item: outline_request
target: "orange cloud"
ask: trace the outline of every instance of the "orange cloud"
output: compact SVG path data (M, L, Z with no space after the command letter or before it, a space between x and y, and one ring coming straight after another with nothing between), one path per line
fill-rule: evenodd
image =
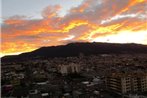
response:
M72 8L70 11L72 13L77 13L78 12L82 13L84 11L89 7L93 0L87 0L83 2L80 6Z
M113 0L87 0L77 7L72 8L64 17L60 17L58 14L62 7L60 5L50 6L46 7L42 12L42 19L35 20L26 19L26 17L24 16L15 16L11 17L8 19L6 19L2 25L2 35L1 33L2 39L2 54L20 53L23 52L31 51L40 47L44 46L48 46L64 44L69 42L78 41L99 41L103 40L106 41L109 37L111 38L110 42L115 40L112 39L116 39L116 42L120 42L114 37L118 37L120 40L120 36L124 36L124 34L128 34L128 35L133 37L133 34L138 35L139 33L143 35L144 35L147 30L147 21L146 23L147 16L145 10L145 6L144 6L147 2L144 0L114 0L114 2L111 1ZM140 37L139 42L143 44L146 44L147 38L145 37ZM134 39L132 38L132 39L135 43Z
M49 18L56 17L58 15L58 11L62 8L61 7L60 5L56 5L54 6L49 6L44 9L42 13L42 16L45 18Z
M24 23L23 22L25 21L21 20L7 20L6 19L5 24L12 25L18 24L17 25Z
M120 14L127 11L132 7L133 7L138 4L142 3L142 4L147 2L146 0L129 0L128 5L119 12L116 14Z

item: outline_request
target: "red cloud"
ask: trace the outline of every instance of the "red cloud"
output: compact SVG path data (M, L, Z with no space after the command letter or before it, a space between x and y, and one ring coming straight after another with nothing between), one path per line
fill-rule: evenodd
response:
M147 2L144 0L112 0L99 0L87 0L77 7L72 8L64 17L60 17L58 14L62 7L60 5L50 6L46 7L41 13L43 18L41 19L35 20L31 20L27 19L23 16L17 16L6 19L2 25L2 52L5 54L9 53L22 52L30 51L38 48L42 46L47 46L63 44L67 42L68 41L91 41L96 38L103 37L120 33L121 32L126 30L131 32L146 31L147 26L146 22L146 18L145 5ZM132 14L136 16L128 16ZM73 36L72 39L68 37ZM118 16L120 17L115 17Z

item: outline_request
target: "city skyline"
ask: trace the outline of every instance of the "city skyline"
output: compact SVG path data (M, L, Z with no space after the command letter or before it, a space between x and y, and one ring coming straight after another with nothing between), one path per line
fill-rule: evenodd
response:
M1 24L2 28L1 33L2 40L1 47L2 51L0 55L2 56L10 54L16 54L24 52L28 52L44 46L53 46L65 44L67 43L80 41L83 42L100 42L121 43L136 43L143 44L147 45L147 13L146 8L147 0L114 0L113 2L110 0L51 0L43 0L45 1L37 0L39 1L33 0L28 1L16 0L2 0L2 20Z

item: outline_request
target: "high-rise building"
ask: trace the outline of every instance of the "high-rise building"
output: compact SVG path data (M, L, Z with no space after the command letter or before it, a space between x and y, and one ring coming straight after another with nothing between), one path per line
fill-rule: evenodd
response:
M79 64L71 63L67 65L60 65L58 66L58 70L62 75L66 75L72 73L79 73L81 68L81 66Z
M112 73L112 74L106 77L106 86L107 90L120 94L127 94L135 92L137 93L138 92L143 92L147 91L147 73L145 72L137 72L129 73L125 73L115 72L117 73Z

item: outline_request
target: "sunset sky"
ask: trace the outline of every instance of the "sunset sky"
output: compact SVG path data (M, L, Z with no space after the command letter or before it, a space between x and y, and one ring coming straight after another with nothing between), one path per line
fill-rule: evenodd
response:
M0 56L15 54L24 52L28 52L44 46L53 46L66 44L72 42L100 42L123 43L132 43L147 44L147 0L2 0L2 14L1 19L2 17L1 24L1 50Z

